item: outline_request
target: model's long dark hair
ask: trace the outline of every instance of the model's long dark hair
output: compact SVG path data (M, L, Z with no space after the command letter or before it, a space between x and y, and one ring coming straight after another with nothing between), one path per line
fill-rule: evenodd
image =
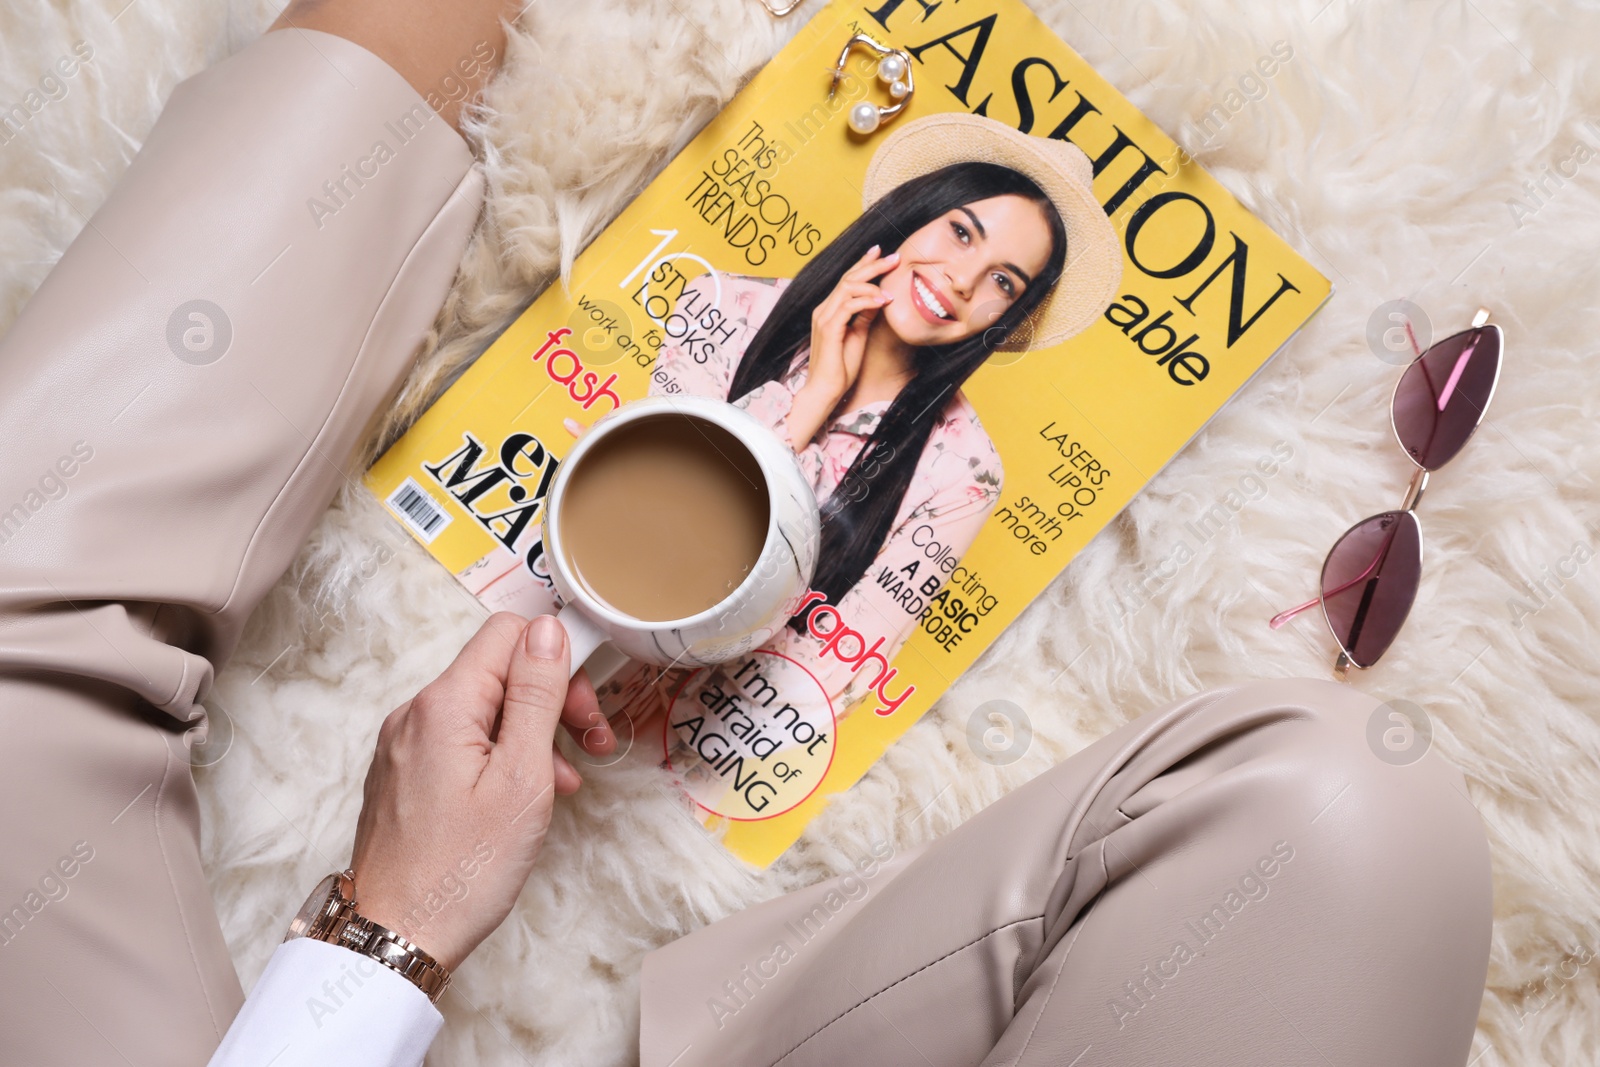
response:
M735 402L762 384L784 377L810 339L813 310L831 293L844 273L876 244L887 253L899 247L910 234L958 207L1001 195L1019 195L1041 205L1052 233L1049 263L992 326L951 345L928 347L915 355L912 380L902 388L824 506L818 568L811 585L834 605L863 577L887 538L933 427L963 384L1040 302L1060 278L1066 255L1067 233L1057 210L1035 182L1011 168L982 161L950 165L909 181L890 191L823 249L794 277L753 339L733 377L728 399Z

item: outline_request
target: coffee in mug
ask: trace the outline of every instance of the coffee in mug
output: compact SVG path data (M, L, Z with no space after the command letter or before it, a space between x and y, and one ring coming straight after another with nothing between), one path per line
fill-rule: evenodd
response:
M624 614L649 623L694 617L727 599L751 573L767 539L769 512L767 485L759 463L739 439L718 425L689 415L665 412L621 426L586 453L570 473L558 519L564 551L575 575L597 598Z
M759 648L784 626L806 596L820 544L820 517L815 496L790 446L738 406L707 398L674 396L633 400L599 419L578 441L561 463L544 504L545 560L561 606L557 616L569 633L573 671L608 643L613 668L618 655L664 666L709 666Z

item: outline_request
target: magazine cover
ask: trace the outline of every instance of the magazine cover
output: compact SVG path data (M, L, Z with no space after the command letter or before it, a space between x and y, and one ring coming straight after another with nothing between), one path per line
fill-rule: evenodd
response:
M780 634L761 649L712 670L623 665L600 687L603 707L649 724L634 745L662 761L734 854L762 866L782 853L833 795L849 788L1330 295L1330 283L1220 186L1017 0L966 0L959 4L839 0L818 13L577 260L569 284L550 287L370 471L367 484L409 531L489 608L533 615L556 607L542 543L543 500L563 455L592 422L630 400L650 395L709 396L741 405L794 449L823 509L822 550L810 591ZM1018 150L1006 135L1092 181L1091 207L1111 223L1102 257L1082 219L1010 172ZM893 104L904 77L915 81L904 112L869 134L851 128L853 106ZM846 42L859 32L911 58L903 74L865 50L850 53L832 96L829 80ZM863 357L863 339L880 316L903 341L899 363ZM649 522L640 523L635 550L652 553ZM894 137L917 122L920 140Z

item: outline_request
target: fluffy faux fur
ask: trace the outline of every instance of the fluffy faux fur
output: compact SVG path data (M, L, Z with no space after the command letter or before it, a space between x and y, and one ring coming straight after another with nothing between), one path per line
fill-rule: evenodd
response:
M1574 163L1578 143L1599 152L1600 76L1582 44L1600 39L1594 5L1469 0L1392 4L1315 0L1241 8L1218 0L1038 0L1040 15L1338 285L1333 301L1051 586L970 673L767 873L746 871L682 815L645 765L589 770L582 794L561 804L541 862L512 917L461 971L431 1064L625 1064L636 1058L637 973L647 950L756 901L841 871L879 839L903 848L946 832L993 800L1136 714L1198 689L1253 676L1326 675L1333 647L1314 617L1275 633L1264 619L1311 593L1322 554L1348 522L1397 503L1409 471L1387 428L1387 398L1398 371L1367 346L1368 319L1384 301L1406 296L1431 314L1437 336L1463 326L1481 303L1507 328L1508 355L1489 425L1433 486L1424 505L1427 569L1413 619L1384 663L1352 684L1425 707L1440 751L1462 768L1493 843L1496 917L1492 962L1473 1055L1486 1065L1586 1064L1600 1045L1600 772L1600 560L1571 565L1578 545L1600 547L1600 388L1591 359L1600 330L1600 157ZM247 987L263 967L289 914L315 879L347 858L365 769L381 716L441 670L483 612L361 492L340 498L257 616L211 701L236 729L231 751L198 774L206 810L205 854L224 926ZM590 0L530 6L475 129L492 183L487 215L383 439L402 429L793 33L818 0L780 23L755 0ZM19 99L76 40L92 42L93 60L0 151L0 324L7 324L128 163L175 82L248 42L274 14L252 0L94 0L86 7L13 6L0 13L0 105ZM996 771L968 751L964 721L978 703L1003 696L1027 710L1036 738L1023 761ZM1252 497L1221 531L1199 543L1186 526L1235 487ZM1227 94L1281 40L1295 55L1235 110ZM1293 454L1262 492L1239 479L1277 445ZM1234 114L1209 140L1195 120L1218 103Z

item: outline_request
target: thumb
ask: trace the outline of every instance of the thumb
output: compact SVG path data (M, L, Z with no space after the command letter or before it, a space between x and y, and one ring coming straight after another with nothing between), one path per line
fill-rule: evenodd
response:
M841 351L842 361L849 384L853 385L863 363L865 347L872 322L878 312L875 308L858 316L859 321L852 321L844 344Z
M552 615L538 615L531 620L512 649L497 745L491 755L490 764L503 764L505 770L521 769L524 773L538 761L551 762L554 737L569 684L569 644L565 629Z

